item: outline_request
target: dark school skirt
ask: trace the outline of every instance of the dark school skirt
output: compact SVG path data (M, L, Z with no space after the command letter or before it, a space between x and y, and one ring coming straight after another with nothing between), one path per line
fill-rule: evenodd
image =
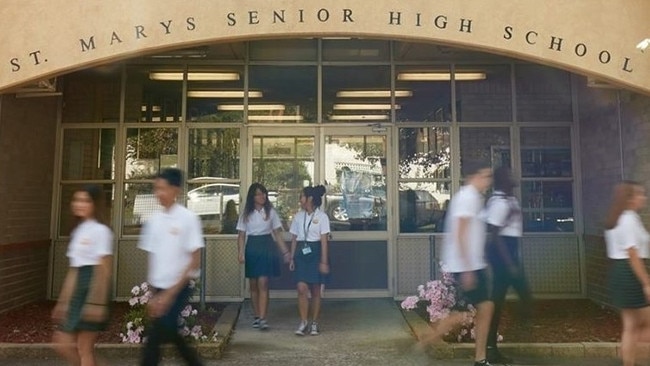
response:
M311 241L309 242L298 242L294 256L294 280L297 282L304 282L308 284L322 284L327 282L329 275L320 273L319 266L321 262L321 241ZM305 245L309 246L311 250L311 253L307 254L302 253Z
M61 329L62 331L70 333L81 331L103 331L107 329L109 316L105 322L90 322L82 320L81 316L82 310L88 296L95 266L82 266L78 268L76 286L70 300L66 320Z
M609 274L609 291L612 304L619 309L632 309L641 308L649 305L645 297L643 290L643 286L634 273L629 263L629 259L612 259Z
M280 259L272 235L268 234L269 235L249 236L248 235L245 248L245 278L272 277L278 277L280 274Z

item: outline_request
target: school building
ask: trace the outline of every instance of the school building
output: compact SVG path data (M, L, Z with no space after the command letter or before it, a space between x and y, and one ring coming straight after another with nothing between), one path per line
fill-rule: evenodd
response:
M212 301L239 300L247 296L233 225L251 182L263 182L287 230L303 185L325 184L328 190L323 207L332 222L332 274L327 297L403 297L414 293L418 285L437 276L442 219L447 202L461 184L461 162L483 158L495 166L510 165L521 183L516 192L522 203L525 229L521 255L534 292L538 298L589 298L606 303L606 257L601 224L615 183L623 179L650 180L650 56L636 46L650 35L650 3L643 0L506 1L486 0L397 1L393 0L265 1L260 0L182 1L168 0L114 1L25 0L0 9L0 312L57 295L67 268L66 250L70 228L69 202L73 191L87 182L101 185L110 204L106 213L115 234L115 299L128 299L131 288L145 279L145 254L136 247L141 225L158 207L152 193L153 176L164 167L179 167L187 173L182 202L201 216L205 235L205 296ZM272 282L274 297L295 297L289 273Z

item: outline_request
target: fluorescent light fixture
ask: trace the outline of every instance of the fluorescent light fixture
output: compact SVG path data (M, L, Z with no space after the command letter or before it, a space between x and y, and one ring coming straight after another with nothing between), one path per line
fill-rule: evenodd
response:
M329 120L333 120L356 121L363 121L367 120L369 121L384 120L388 120L390 117L387 115L331 115L330 117L329 115Z
M285 106L281 104L252 104L248 106L248 111L285 111ZM244 105L238 104L239 105L229 104L223 105L218 105L217 109L223 111L244 111Z
M390 110L392 105L388 104L334 104L333 109L336 110ZM400 105L395 105L395 109L401 109Z
M401 81L447 81L451 80L451 74L447 72L407 72L403 73L399 73L397 79ZM483 72L456 72L454 75L455 80L462 81L478 80L482 80L486 79L486 74Z
M232 81L241 79L239 73L233 72L188 72L188 81ZM152 72L148 75L151 80L174 81L183 81L183 72Z
M230 90L224 90L220 91L215 90L211 91L188 91L188 97L193 98L244 98L244 91ZM261 91L248 91L248 98L261 98L263 95Z
M154 112L160 112L161 110L161 106L153 105L155 106L151 106L151 111ZM148 107L146 106L148 105L142 105L141 107L141 111L144 112L146 112Z
M647 38L643 40L638 44L637 44L636 48L643 52L650 46L650 38Z
M271 115L249 115L248 118L249 121L301 121L305 118L301 115L277 115L279 116Z
M341 91L337 92L336 96L343 98L349 97L350 98L358 97L363 98L386 97L391 97L391 90L350 90L348 91ZM410 97L413 95L412 91L406 90L395 90L395 97Z

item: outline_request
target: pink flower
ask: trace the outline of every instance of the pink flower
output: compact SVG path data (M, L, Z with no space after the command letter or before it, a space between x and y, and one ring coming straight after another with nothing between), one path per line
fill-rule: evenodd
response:
M416 296L409 296L401 303L401 307L404 309L409 310L415 309L419 300L420 299Z

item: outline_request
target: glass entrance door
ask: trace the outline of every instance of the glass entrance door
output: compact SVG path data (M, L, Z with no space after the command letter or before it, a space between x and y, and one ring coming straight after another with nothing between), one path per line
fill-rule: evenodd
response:
M269 191L269 198L277 210L282 220L286 241L290 242L289 230L293 217L299 209L298 201L303 186L324 184L326 192L321 209L329 215L331 229L330 244L331 274L327 285L329 297L389 296L390 292L391 252L389 242L390 223L388 205L387 155L390 140L387 130L368 127L296 127L289 130L254 127L249 131L251 182L261 182ZM295 284L287 266L283 266L282 277L271 280L271 289L288 291L275 291L273 296L294 296Z

